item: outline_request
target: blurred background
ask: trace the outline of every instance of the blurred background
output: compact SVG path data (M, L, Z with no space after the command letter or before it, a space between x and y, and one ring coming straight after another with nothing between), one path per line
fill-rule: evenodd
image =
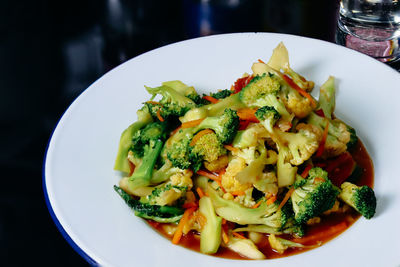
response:
M0 132L0 162L2 182L0 197L0 257L2 266L50 265L81 266L89 265L67 243L57 229L50 216L45 203L42 185L42 166L47 144L54 128L62 114L76 97L92 83L112 68L142 53L167 44L191 38L213 34L237 32L274 32L294 34L334 42L338 5L338 0L214 0L181 0L159 1L139 0L55 1L35 0L9 1L3 0L0 10L0 121L2 128Z

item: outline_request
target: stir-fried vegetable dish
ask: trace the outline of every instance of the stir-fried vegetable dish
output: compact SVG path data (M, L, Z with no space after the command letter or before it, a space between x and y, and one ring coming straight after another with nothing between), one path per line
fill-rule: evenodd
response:
M360 214L368 220L375 215L376 201L374 191L360 179L364 170L353 157L355 148L362 146L354 128L335 116L335 79L331 76L320 86L318 100L310 94L315 84L291 69L286 48L281 42L274 50L268 62L259 60L252 65L252 74L245 74L229 88L205 95L198 94L195 88L177 80L164 82L158 87L144 87L151 96L137 112L137 120L122 133L114 169L123 172L124 176L114 189L135 213L171 238L173 244L180 244L190 235L201 253L216 254L227 250L249 259L268 259L267 249L278 255L284 255L285 251L301 251L320 246L324 235L336 236L350 225L343 214ZM310 229L332 219L332 215L338 218L330 227Z

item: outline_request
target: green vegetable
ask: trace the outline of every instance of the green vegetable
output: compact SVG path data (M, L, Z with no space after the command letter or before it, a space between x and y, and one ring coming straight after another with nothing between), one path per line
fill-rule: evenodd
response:
M255 244L249 239L243 239L232 236L229 236L229 241L226 245L229 249L241 255L250 259L259 260L265 259L265 255L261 252L260 252Z
M206 217L206 223L203 228L201 232L200 241L200 252L208 254L212 254L216 253L220 245L221 241L221 236L222 218L217 216L215 213L213 205L209 197L204 196L200 199L199 204L199 212Z
M320 89L319 100L319 106L322 110L326 118L332 119L332 115L334 111L335 107L335 92L334 77L330 76L326 82L322 85Z
M265 106L258 109L255 114L256 117L265 128L266 129L271 133L273 132L273 127L278 120L279 120L281 116L275 108L270 106Z
M153 121L151 116L147 107L146 106L141 109L137 111L137 115L138 119L135 123L132 124L125 130L123 132L120 139L118 151L114 166L114 170L130 173L130 169L127 157L132 144L132 139L135 134L142 128Z
M264 200L259 207L255 208L247 208L236 202L229 200L224 199L220 197L216 191L210 186L208 186L207 191L212 201L215 208L216 213L223 218L229 221L237 223L242 225L249 224L262 224L274 228L278 231L284 227L290 215L290 210L288 210L289 206L285 205L283 208L278 210L279 203L276 200L274 204L267 205Z
M118 186L114 186L114 190L119 194L129 207L135 211L135 216L141 217L145 219L150 219L162 223L171 223L176 222L180 220L183 214L183 209L177 207L165 206L152 205L145 203L141 203L140 201L133 198L128 194L120 188Z
M339 191L331 182L328 178L327 172L320 168L317 167L310 169L308 177L305 179L299 179L294 185L295 188L291 196L291 200L296 222L301 224L306 222L310 219L319 215L333 207L334 204L339 193Z
M369 187L365 185L363 186L358 186L349 182L344 182L341 186L342 191L341 191L339 198L359 212L363 216L367 219L369 219L373 217L375 213L376 207L376 199L374 191Z

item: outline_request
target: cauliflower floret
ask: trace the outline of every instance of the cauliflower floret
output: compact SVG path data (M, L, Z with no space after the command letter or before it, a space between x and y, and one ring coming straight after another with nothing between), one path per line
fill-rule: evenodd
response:
M193 173L191 170L187 169L185 170L183 170L175 174L170 177L170 184L173 186L183 187L187 187L187 190L189 190L193 187L193 183L191 178L193 174Z
M250 187L252 186L248 184L242 184L236 179L235 178L236 174L238 173L246 167L246 163L244 159L239 157L234 157L230 162L227 168L225 173L222 175L221 179L221 183L224 188L227 192L242 191L244 191Z
M285 96L287 97L283 97L283 101L287 109L290 113L294 113L296 117L301 118L299 119L304 118L308 116L313 109L312 105L309 99L300 95L297 91L291 91Z
M294 165L299 165L310 158L316 151L318 149L321 137L318 133L317 135L318 130L316 126L308 125L301 123L297 127L298 131L297 133L277 131L275 133L281 144L280 145L289 147L290 153L290 163Z
M328 134L327 139L325 145L323 156L325 158L334 157L339 155L343 153L347 150L347 144L350 140L350 132L348 131L348 127L343 123L338 120L333 120L332 122L334 123L337 128L339 133L336 137L332 135Z
M223 155L219 157L215 160L210 162L206 161L204 163L204 167L208 170L212 172L216 172L221 170L225 168L228 164L229 163L229 159L227 155Z
M232 151L232 155L236 157L238 157L244 160L247 165L251 163L257 156L256 146L251 146L251 147L240 149L239 149L236 151Z
M259 179L255 184L254 182L254 187L258 190L265 193L266 195L270 194L271 195L276 195L278 192L278 188L277 179L276 175L274 171L271 172L263 173L262 174L259 178Z
M147 196L148 202L153 205L159 205L161 206L170 205L182 197L185 196L187 191L193 187L193 183L191 178L193 173L191 170L183 170L171 176L168 182L156 187L151 193L151 194Z

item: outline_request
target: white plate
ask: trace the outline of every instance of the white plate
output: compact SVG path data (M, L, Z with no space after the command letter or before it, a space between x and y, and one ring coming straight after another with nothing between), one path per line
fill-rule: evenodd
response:
M214 36L190 40L166 46L141 55L112 70L94 83L76 99L61 118L49 144L45 161L43 183L49 209L59 229L74 248L92 264L111 266L211 266L242 266L245 262L208 256L175 245L154 231L131 211L113 189L113 185L118 183L121 176L112 169L121 132L136 119L136 111L149 96L144 89L144 85L157 86L163 81L179 79L203 93L227 88L245 72L251 72L251 64L259 59L268 60L274 47L282 40L288 49L292 68L320 85L332 74L338 81L336 115L355 127L374 161L375 173L375 189L378 201L376 217L369 221L362 218L340 236L319 248L295 256L265 261L245 261L247 266L400 266L400 211L399 146L400 84L400 74L385 65L357 52L327 42L290 35L262 33L240 33Z

